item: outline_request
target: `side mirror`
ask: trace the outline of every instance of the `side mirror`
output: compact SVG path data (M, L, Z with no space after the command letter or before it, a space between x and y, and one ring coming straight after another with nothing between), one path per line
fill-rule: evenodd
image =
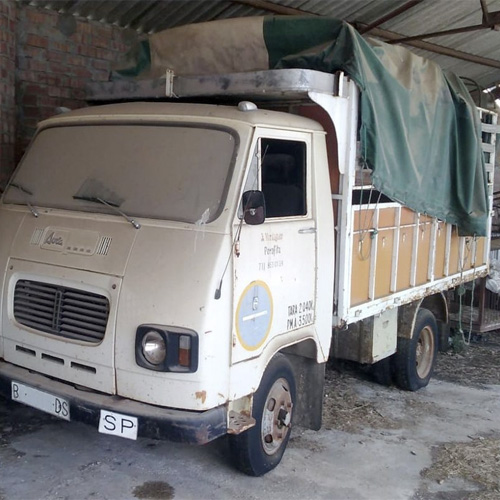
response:
M251 190L243 193L242 201L244 220L248 225L257 225L262 224L265 220L266 215L265 200L263 192L256 190Z

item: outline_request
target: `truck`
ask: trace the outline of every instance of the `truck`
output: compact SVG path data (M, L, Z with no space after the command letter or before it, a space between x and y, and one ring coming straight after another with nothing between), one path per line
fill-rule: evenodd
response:
M444 292L488 273L489 236L460 235L456 225L408 207L373 187L370 170L360 158L360 87L347 75L297 67L200 76L181 76L167 70L163 76L136 81L122 80L93 85L89 98L95 105L63 113L41 122L30 146L3 193L0 208L0 300L0 395L67 420L87 422L103 433L130 439L145 437L203 444L227 435L233 464L248 475L261 476L279 465L290 436L292 423L316 430L320 428L326 362L332 357L376 366L403 389L415 391L429 384L439 345L447 344L448 310ZM480 109L489 206L491 212L496 114Z

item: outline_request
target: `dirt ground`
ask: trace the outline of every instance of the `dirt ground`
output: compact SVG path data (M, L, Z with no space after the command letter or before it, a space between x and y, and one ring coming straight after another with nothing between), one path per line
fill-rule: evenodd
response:
M408 392L375 383L373 374L350 363L332 363L327 367L323 428L316 432L295 427L282 463L272 472L261 478L250 478L235 471L228 462L226 443L221 439L202 447L143 439L130 441L100 434L94 428L75 422L65 422L25 406L0 399L0 500L105 499L164 499L204 499L238 498L256 500L267 497L291 500L327 499L332 500L500 500L500 332L485 335L460 352L440 353L434 378L428 387L417 392Z
M406 407L405 418L397 418L393 414L381 412L377 401L362 399L352 379L375 379L374 375L369 372L362 372L358 366L344 362L335 365L330 365L326 375L327 379L323 419L323 426L328 429L335 429L350 433L357 433L368 427L374 429L399 429L405 426L412 426L406 415L411 415L415 420L423 417L434 410L432 403L422 401L418 394L398 391ZM434 496L429 496L424 493L416 493L414 500L433 498L441 500L500 500L500 435L488 436L476 435L472 432L469 436L470 442L445 443L432 449L433 461L432 466L426 468L421 472L422 478L441 484L450 479L458 479L472 482L478 486L479 492L443 492ZM485 388L492 385L500 385L500 330L466 339L467 344L458 341L446 352L439 352L434 378L468 387Z

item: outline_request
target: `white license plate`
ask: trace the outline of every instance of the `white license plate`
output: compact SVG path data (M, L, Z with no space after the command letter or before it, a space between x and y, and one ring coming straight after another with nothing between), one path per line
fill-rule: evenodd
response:
M12 381L11 384L12 396L12 400L22 403L50 414L68 421L70 420L70 403L65 399L31 387L18 382Z
M138 418L136 417L130 416L104 410L100 410L99 431L101 433L113 435L129 439L136 440L137 438L138 424Z

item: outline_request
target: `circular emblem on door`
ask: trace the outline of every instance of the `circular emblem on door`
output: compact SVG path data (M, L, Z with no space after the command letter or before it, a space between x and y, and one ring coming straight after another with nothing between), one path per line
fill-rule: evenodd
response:
M239 300L236 313L236 330L239 342L247 350L256 350L263 344L269 333L272 324L273 312L273 305L271 292L267 284L262 281L253 281L244 290Z

